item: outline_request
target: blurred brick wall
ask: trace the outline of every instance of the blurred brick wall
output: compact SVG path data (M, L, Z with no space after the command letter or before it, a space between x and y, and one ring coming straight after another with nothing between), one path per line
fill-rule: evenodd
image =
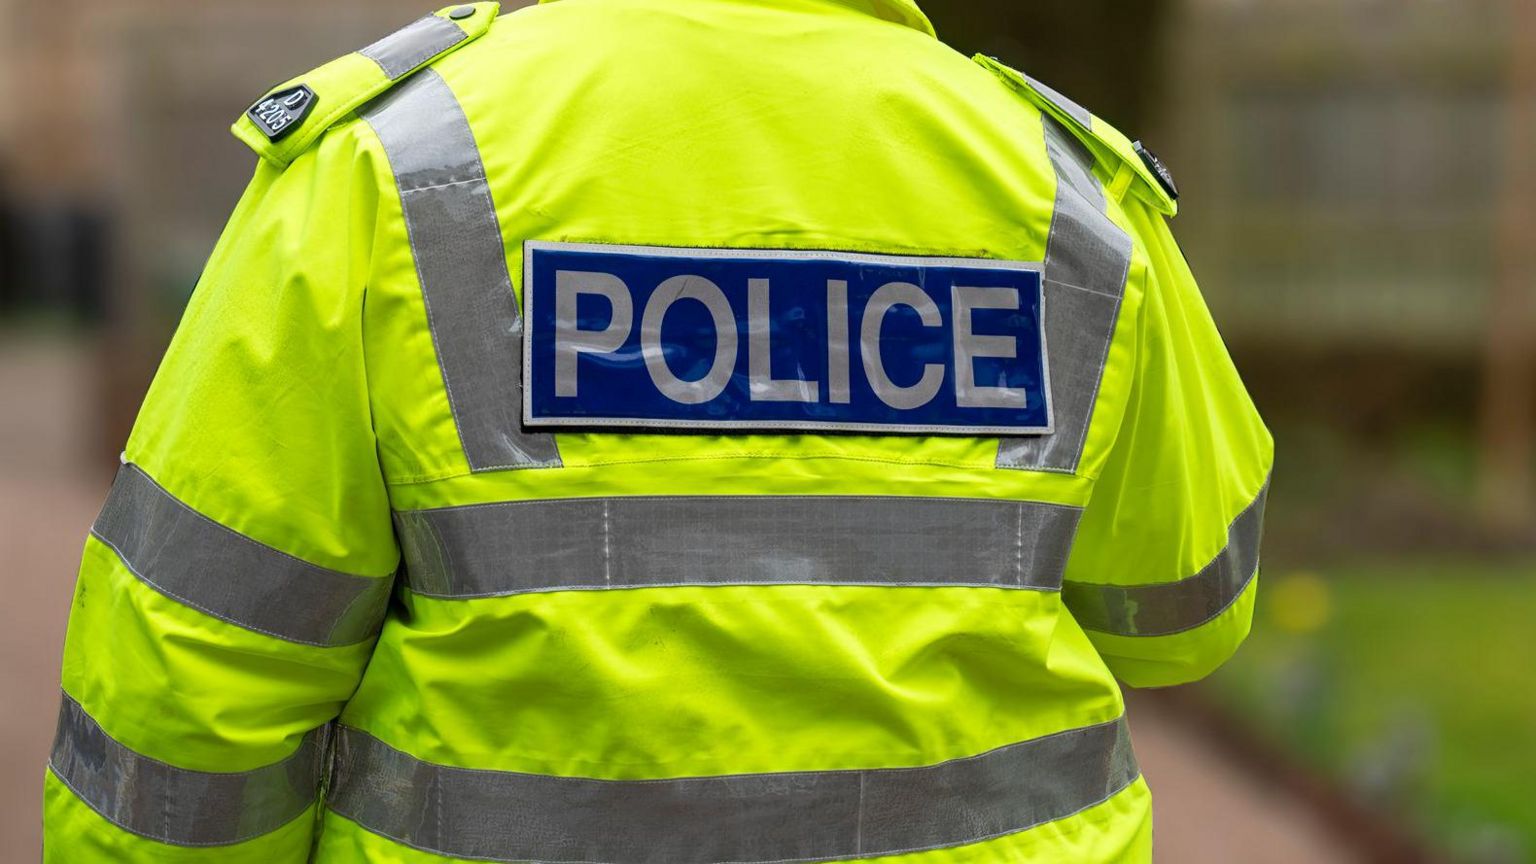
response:
M13 21L15 0L0 0L0 56L8 55L14 50ZM5 156L12 148L11 144L14 124L12 110L0 110L0 172L4 172ZM15 96L12 91L12 70L9 64L0 61L0 105L11 105Z
M24 217L11 233L21 234L29 262L30 296L48 295L58 309L69 305L75 259L86 257L94 269L91 304L104 320L93 400L103 412L94 454L103 461L115 455L181 309L254 164L255 156L228 133L228 125L256 98L276 83L365 45L442 5L424 0L270 0L257 4L199 0L0 0L0 214L7 208ZM81 245L80 224L94 229L89 255L43 255L49 248L71 250Z
M267 85L361 46L435 7L420 0L267 0L259 4L173 0L0 0L0 87L7 87L0 119L0 142L9 142L10 158L26 192L94 196L115 180L113 157L133 130L122 124L129 112L149 111L157 119L174 113L195 124L208 124L220 129ZM147 83L168 89L158 93L131 92Z
M1510 100L1506 77L1510 48L1507 0L1413 0L1341 3L1336 0L1185 0L1170 31L1170 134L1165 153L1187 196L1177 228L1229 339L1249 345L1353 351L1392 350L1475 361L1483 337L1494 270L1497 198L1502 185L1503 133Z

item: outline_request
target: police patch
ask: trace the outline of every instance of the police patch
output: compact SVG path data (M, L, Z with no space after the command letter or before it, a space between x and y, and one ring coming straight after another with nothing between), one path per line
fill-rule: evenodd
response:
M527 242L524 252L524 420L527 426L1010 436L1050 433L1052 425L1043 330L1041 264L979 259L908 257L808 251L666 248Z
M317 100L316 94L306 85L298 85L269 95L250 108L247 113L256 126L272 141L279 140L301 124L313 108Z

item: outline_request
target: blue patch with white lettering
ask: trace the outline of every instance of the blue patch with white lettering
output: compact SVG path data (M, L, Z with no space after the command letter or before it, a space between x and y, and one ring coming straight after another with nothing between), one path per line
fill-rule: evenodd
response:
M1043 328L1041 265L985 259L931 258L783 250L692 249L529 242L524 247L524 422L530 426L605 428L937 434L996 436L1047 434L1052 426Z

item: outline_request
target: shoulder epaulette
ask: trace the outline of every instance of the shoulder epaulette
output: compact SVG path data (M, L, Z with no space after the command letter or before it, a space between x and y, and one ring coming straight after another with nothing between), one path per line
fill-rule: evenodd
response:
M232 132L265 160L284 168L316 141L322 133L361 106L438 59L468 44L487 32L498 13L499 2L477 2L448 7L424 17L365 48L339 58L273 88L246 111L232 126Z
M1125 135L1072 100L1033 78L1009 67L992 57L977 54L975 61L996 74L1012 89L1067 128L1092 154L1096 162L1110 179L1107 187L1118 200L1129 192L1168 216L1176 215L1178 192L1171 174L1158 158L1138 142L1133 142Z

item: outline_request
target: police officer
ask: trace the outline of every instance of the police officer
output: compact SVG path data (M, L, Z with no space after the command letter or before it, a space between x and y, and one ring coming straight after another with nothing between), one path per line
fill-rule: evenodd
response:
M45 784L49 862L796 862L876 859L907 864L1149 860L1151 800L1128 741L1120 688L1194 681L1227 659L1249 629L1272 448L1167 228L1177 193L1159 164L1090 112L1014 69L948 50L909 0L563 0L503 15L489 2L447 8L265 94L233 129L261 158L153 384L83 558L66 650L60 725Z

